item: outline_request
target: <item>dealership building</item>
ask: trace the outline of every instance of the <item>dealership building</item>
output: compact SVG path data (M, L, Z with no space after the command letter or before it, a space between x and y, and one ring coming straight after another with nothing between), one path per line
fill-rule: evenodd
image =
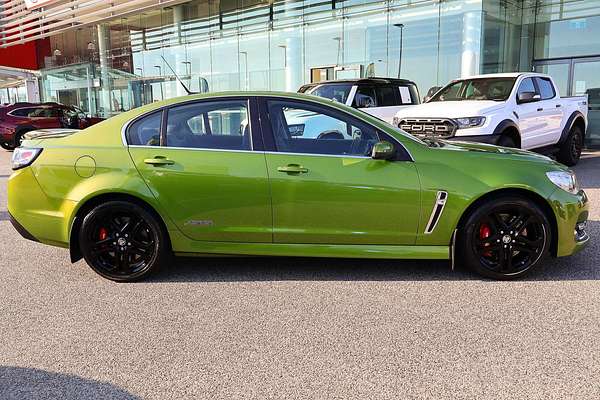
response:
M19 101L56 101L77 106L92 115L110 116L144 104L186 94L176 75L194 91L251 90L275 90L296 91L302 84L333 79L375 76L407 78L416 82L423 96L430 90L456 78L483 73L539 70L553 76L563 96L588 94L590 119L588 143L600 144L600 0L249 0L4 0L0 5L0 103Z

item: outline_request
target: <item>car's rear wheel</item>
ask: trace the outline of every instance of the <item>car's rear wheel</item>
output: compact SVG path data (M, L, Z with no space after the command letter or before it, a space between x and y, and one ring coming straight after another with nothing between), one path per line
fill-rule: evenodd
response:
M160 265L168 255L167 237L162 226L153 215L143 208L135 204L123 201L111 201L97 206L88 212L83 220L79 234L79 244L85 260L95 272L108 279L116 281L125 282L140 280L157 271Z
M495 279L512 279L522 277L538 266L549 251L552 233L550 224L544 212L532 200L515 196L503 196L478 206L468 217L460 231L459 237L458 248L461 258L469 268L484 276Z
M578 126L573 126L570 131L568 136L564 143L561 146L557 157L558 161L565 165L570 166L576 165L580 158L583 147L583 134L581 128Z

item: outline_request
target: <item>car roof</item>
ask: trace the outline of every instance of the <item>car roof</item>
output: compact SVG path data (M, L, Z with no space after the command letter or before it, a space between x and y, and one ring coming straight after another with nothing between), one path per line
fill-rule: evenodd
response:
M416 85L413 81L405 79L397 78L372 77L370 78L344 79L332 80L310 83L301 86L304 87L308 87L320 85L335 84L343 83L360 84L405 84L403 85L409 84Z
M504 73L484 74L469 76L460 78L455 80L477 79L492 78L517 78L522 76L527 77L537 76L546 77L549 75L535 72L514 72L512 73Z

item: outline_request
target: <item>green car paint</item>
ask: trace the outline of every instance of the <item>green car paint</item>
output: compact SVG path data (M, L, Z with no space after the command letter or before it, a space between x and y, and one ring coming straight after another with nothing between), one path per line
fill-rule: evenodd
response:
M24 143L23 147L44 148L31 166L13 171L8 184L8 209L13 218L35 239L50 245L70 247L81 211L88 205L119 196L138 199L151 207L165 224L175 254L218 255L232 254L294 256L435 259L450 259L453 235L463 216L483 198L492 198L505 191L518 191L536 200L551 211L557 236L554 253L558 256L569 255L584 247L587 241L575 242L574 227L588 211L586 193L571 194L557 187L546 178L546 172L567 169L548 158L529 152L492 146L452 142L439 147L431 147L362 112L326 99L299 94L264 92L230 92L173 99L145 106L119 115L79 132L61 137L37 137ZM126 146L122 132L127 123L137 117L169 105L207 98L229 97L270 96L305 101L342 111L386 133L403 145L413 161L391 161L362 157L329 156L255 151L236 151ZM426 232L439 192L447 193L445 208L433 230ZM146 160L171 160L171 165L149 165ZM300 173L282 173L282 168L300 168Z

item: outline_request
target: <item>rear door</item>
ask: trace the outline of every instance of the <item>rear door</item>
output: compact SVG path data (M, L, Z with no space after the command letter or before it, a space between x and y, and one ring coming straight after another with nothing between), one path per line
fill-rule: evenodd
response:
M382 139L394 141L374 128L346 114L322 105L298 100L289 100L281 97L261 100L261 125L264 135L267 166L270 178L273 209L274 243L373 244L414 245L420 212L420 187L416 169L405 149L397 142L398 159L394 161L374 160L369 156L372 145ZM306 130L297 126L310 123L312 132L318 128L314 121L318 121L319 132L313 132L307 137L300 133ZM299 121L302 115L306 115L306 122Z
M218 100L197 101L172 106L144 117L132 123L127 132L130 153L137 168L160 203L180 230L191 239L205 241L243 242L272 242L272 220L269 184L260 134L256 135L255 126L253 99L243 98L225 98Z
M541 77L534 77L541 98L539 104L542 111L538 113L540 126L544 133L539 137L538 146L543 146L557 143L562 133L561 125L563 120L564 108L558 93L555 92L554 86L549 78Z

